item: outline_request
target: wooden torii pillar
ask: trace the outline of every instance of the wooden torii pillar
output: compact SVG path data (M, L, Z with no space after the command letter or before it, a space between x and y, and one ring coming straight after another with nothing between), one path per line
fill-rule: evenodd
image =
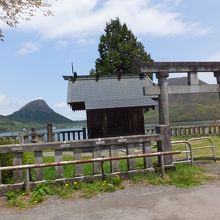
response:
M151 63L139 61L138 64L142 74L150 74L155 73L158 80L158 85L146 87L144 89L145 95L150 96L159 96L159 125L156 129L156 132L161 134L162 139L160 144L158 146L158 151L168 151L172 150L171 145L171 138L169 118L169 107L168 96L172 94L183 94L206 93L220 93L220 62L155 62ZM187 81L188 85L168 86L168 76L173 73L187 73ZM207 74L213 73L217 80L217 84L215 85L199 84L198 72L207 72ZM165 156L165 165L172 165L172 156Z

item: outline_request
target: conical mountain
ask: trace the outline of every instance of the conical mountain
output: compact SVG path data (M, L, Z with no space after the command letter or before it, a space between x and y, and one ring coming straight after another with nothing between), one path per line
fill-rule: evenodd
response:
M41 99L39 99L28 103L18 111L17 111L12 114L7 116L7 118L17 121L26 123L27 122L46 123L50 122L53 123L69 123L73 122L69 119L57 113L52 109L51 109L45 101Z

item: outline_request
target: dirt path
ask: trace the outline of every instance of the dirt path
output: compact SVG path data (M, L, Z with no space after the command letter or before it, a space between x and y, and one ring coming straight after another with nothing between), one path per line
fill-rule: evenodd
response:
M153 220L167 220L194 219L205 220L210 219L215 220L220 220L220 181L210 182L202 186L189 189L177 189L174 187L157 187L136 185L123 190L118 191L114 193L106 193L89 199L61 200L52 198L37 207L30 209L21 211L0 207L0 220L31 220L35 219L42 220L70 220L74 219L81 220L87 219L92 220L103 219L107 220L114 219L133 219L138 220L142 219Z

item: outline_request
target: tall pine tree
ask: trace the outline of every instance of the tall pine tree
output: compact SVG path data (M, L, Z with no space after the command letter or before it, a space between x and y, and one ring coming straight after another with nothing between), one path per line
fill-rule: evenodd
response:
M98 49L100 56L96 61L95 72L93 69L90 74L94 75L95 74L99 75L132 74L139 74L139 71L136 65L134 60L138 58L145 61L152 61L150 54L144 51L144 46L141 42L137 41L137 39L134 35L131 30L129 30L126 24L121 24L119 17L115 19L106 24L105 30L105 34L100 37L100 41Z

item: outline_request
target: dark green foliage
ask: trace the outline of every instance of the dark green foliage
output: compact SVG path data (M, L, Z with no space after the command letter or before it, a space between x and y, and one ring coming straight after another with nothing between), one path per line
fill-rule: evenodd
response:
M54 193L50 186L49 186L46 184L39 184L34 190L31 195L31 201L34 203L38 203L42 202L45 198L46 197L49 195L53 195Z
M5 166L11 166L13 162L13 158L11 153L6 153L4 154L0 154L0 164L2 167ZM12 171L3 171L2 174L2 179L3 183L9 183L13 182L13 176ZM12 144L12 141L8 139L0 139L0 145Z
M137 41L137 39L132 32L128 28L126 24L121 24L119 17L115 19L106 24L105 33L100 37L100 41L98 49L100 56L96 61L96 70L91 70L90 74L94 75L95 71L97 75L131 74L140 74L139 70L135 64L135 59L140 59L146 61L152 61L150 54L146 53L144 49L144 45L140 42Z

